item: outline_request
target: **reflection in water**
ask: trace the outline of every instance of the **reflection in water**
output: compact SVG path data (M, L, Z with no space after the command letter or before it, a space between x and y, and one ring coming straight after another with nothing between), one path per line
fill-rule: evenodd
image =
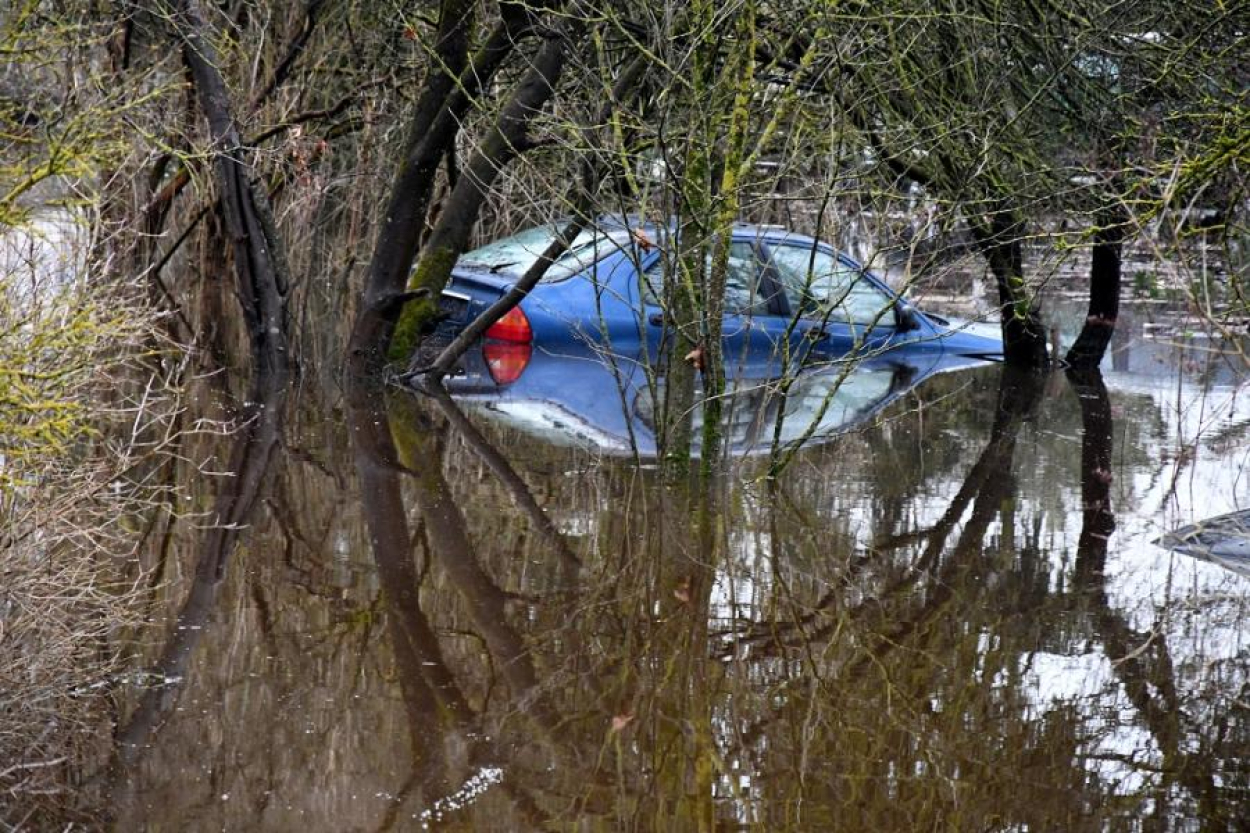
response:
M218 592L242 530L248 526L268 486L270 468L281 440L283 414L288 393L286 371L265 369L254 377L242 416L242 427L231 445L228 458L230 475L217 494L209 521L199 542L189 590L175 617L172 632L150 672L143 677L152 683L116 733L116 750L109 776L113 793L118 794L160 729L178 707L189 668L205 630L216 611Z
M447 382L454 399L470 411L529 435L541 443L569 445L607 455L653 460L661 454L662 413L670 396L667 378L650 373L646 354L605 356L592 348L528 355L525 371L514 383L495 385L481 357L469 356L461 373ZM727 455L733 457L814 446L864 423L933 375L986 365L985 361L938 351L888 352L849 365L841 361L821 362L785 376L776 356L732 367L721 402L722 424L720 432ZM696 400L692 411L693 453L700 454L704 405Z
M1188 386L1093 374L1037 378L991 367L905 386L875 421L802 452L780 478L765 478L767 461L740 458L706 501L695 500L629 460L605 459L458 406L444 395L350 390L341 424L331 408L293 406L288 438L268 465L274 485L185 655L181 692L117 789L117 829L415 829L425 824L487 830L567 828L833 830L1000 829L1233 829L1250 811L1246 581L1233 573L1149 546L1166 525L1216 512L1232 497L1243 446L1228 439L1247 418L1232 389L1201 385L1205 432L1191 432ZM170 612L198 585L192 572L175 570ZM190 518L173 547L196 540Z
M479 733L478 714L459 687L456 677L448 668L436 634L421 608L421 584L414 563L415 552L401 493L401 474L409 475L416 484L427 556L449 565L450 580L464 594L499 665L511 671L507 678L525 692L534 689L533 672L518 635L505 621L503 592L478 567L459 512L450 499L440 466L441 430L428 424L424 415L410 408L400 409L407 420L392 422L385 406L386 392L357 385L351 391L351 428L355 441L357 471L366 501L365 521L388 615L388 628L410 735L412 771L392 798L380 826L387 829L411 805L419 810L412 817L425 819L434 810L441 818L457 809L439 800L450 793L452 772L459 773L458 783L468 780L467 770L491 764L490 772L498 772L498 754ZM541 811L522 792L508 789L524 819L531 822L542 819Z
M1221 799L1214 763L1222 761L1223 739L1230 728L1238 736L1237 723L1220 714L1204 717L1217 728L1214 734L1200 733L1190 739L1185 723L1194 719L1181 704L1167 633L1157 624L1151 631L1139 631L1111 603L1107 592L1106 559L1109 537L1116 526L1110 506L1110 491L1113 424L1109 396L1098 371L1084 371L1071 374L1072 386L1081 400L1082 428L1082 495L1084 516L1077 553L1074 588L1091 613L1095 636L1101 641L1121 686L1140 718L1140 722L1161 755L1160 780L1169 787L1179 786L1194 805L1192 811L1204 829L1230 829L1244 819L1244 808L1237 809ZM1236 753L1243 756L1249 748L1241 744ZM1244 774L1245 760L1233 764Z

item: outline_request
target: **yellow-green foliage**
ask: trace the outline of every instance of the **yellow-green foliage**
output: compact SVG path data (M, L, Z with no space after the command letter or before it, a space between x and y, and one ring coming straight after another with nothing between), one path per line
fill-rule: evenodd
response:
M106 15L79 17L36 0L27 0L0 14L0 59L8 66L8 74L22 79L11 96L0 86L0 230L26 223L32 210L38 210L51 200L37 190L47 182L73 182L77 189L89 186L100 171L114 166L125 156L138 123L129 117L172 89L170 84L119 85L116 75L85 58L113 33ZM60 194L61 202L82 201L82 191Z
M49 461L65 462L77 441L89 433L91 386L124 351L119 345L135 343L140 316L115 297L116 287L88 286L82 275L67 276L62 265L67 257L82 259L87 242L78 234L66 206L92 205L101 174L121 169L140 123L131 117L173 87L155 76L123 84L100 57L108 54L105 43L116 34L115 21L108 15L39 0L19 0L0 15L0 58L6 63L0 79L11 82L0 87L0 497L8 498L14 486L30 479Z
M0 495L8 497L14 487L35 477L42 466L53 460L69 457L76 441L88 434L93 415L91 399L99 382L118 360L116 345L135 339L136 316L125 316L115 307L108 308L81 280L39 275L36 265L26 269L0 273ZM9 238L20 233L10 230Z
M0 445L5 456L0 471L0 488L6 489L29 474L39 461L65 454L73 440L86 429L85 406L74 393L80 386L85 364L96 351L102 333L93 308L70 309L65 317L51 316L41 309L18 310L10 292L4 290L0 295Z

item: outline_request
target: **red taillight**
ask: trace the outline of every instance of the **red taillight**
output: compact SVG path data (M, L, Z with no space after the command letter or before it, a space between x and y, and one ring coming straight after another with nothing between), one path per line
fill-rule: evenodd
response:
M524 371L531 357L531 345L527 343L505 342L488 342L483 345L483 354L489 371L496 384L502 385L516 381Z
M486 330L484 334L485 338L515 343L529 344L532 340L532 331L527 317L519 307L514 307Z
M496 384L502 385L516 381L527 366L531 356L532 331L527 317L519 307L514 307L486 330L484 334L483 354L489 371Z

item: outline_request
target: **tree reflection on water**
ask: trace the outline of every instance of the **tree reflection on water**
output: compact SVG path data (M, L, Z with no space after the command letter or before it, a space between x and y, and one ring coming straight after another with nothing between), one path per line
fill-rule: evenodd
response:
M1148 451L1172 430L1154 398L1108 388L1097 372L1036 378L993 368L931 380L873 424L801 455L780 479L765 478L766 461L740 461L704 495L693 494L628 461L603 460L464 416L449 397L353 389L337 422L306 399L296 405L259 515L221 581L179 681L163 688L159 719L146 719L141 690L122 708L149 728L121 736L130 777L116 781L117 827L408 829L424 824L504 830L574 826L602 829L1231 829L1250 812L1247 711L1246 582L1230 573L1144 546L1166 465ZM194 532L188 525L165 551L176 585L153 603L173 610L193 586ZM1207 448L1195 467L1225 465L1218 449Z

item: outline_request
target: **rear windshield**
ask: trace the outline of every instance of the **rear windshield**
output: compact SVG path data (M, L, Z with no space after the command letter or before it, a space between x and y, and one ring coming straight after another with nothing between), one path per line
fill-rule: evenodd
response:
M533 265L561 231L562 226L539 226L493 242L462 255L458 262L458 266L512 275L522 275ZM579 233L566 252L552 263L541 279L545 282L561 280L582 271L602 258L625 247L630 240L630 232L625 229L606 231L594 229L587 229Z

